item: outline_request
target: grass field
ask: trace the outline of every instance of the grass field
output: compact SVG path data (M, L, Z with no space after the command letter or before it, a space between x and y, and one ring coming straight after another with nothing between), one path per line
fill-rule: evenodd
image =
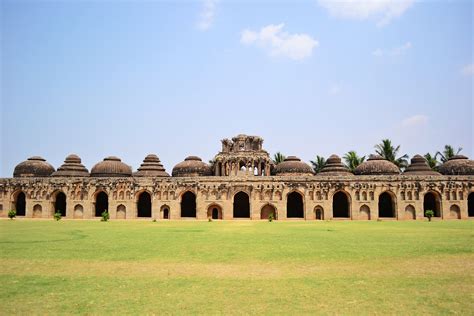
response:
M305 313L342 314L474 314L474 221L399 222L395 221L378 222L334 221L312 222L263 222L259 221L209 222L181 221L158 222L144 221L86 221L0 220L0 314L116 314L177 314L301 314Z

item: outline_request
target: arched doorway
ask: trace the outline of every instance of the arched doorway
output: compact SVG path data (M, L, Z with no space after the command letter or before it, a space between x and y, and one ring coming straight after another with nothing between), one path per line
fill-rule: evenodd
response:
M54 206L54 213L60 213L62 217L65 217L66 215L66 195L62 192L58 192L56 195Z
M408 220L412 220L416 219L416 214L414 206L410 205L407 205L405 209L405 214L404 218Z
M271 214L273 217L273 219L277 219L277 213L275 207L269 204L267 204L261 208L261 219L263 219L268 220Z
M432 192L427 192L424 196L423 209L423 213L426 218L425 212L428 210L432 210L434 213L434 217L440 217L441 204L441 200L439 194L435 192L431 191Z
M187 191L182 195L181 206L181 217L196 218L196 196L193 192Z
M137 217L151 217L152 215L152 208L151 197L149 193L147 192L143 192L138 196L137 207Z
M333 217L336 218L350 218L350 214L349 201L348 197L346 193L341 191L339 191L334 194L333 199Z
M77 204L74 208L74 212L73 217L76 219L82 219L83 217L83 206L79 204Z
M41 218L42 216L42 206L38 204L36 204L33 208L33 218Z
M324 212L322 207L320 206L316 206L315 211L315 219L318 220L324 220Z
M217 220L218 219L222 219L222 211L220 206L216 205L212 205L208 207L207 215L208 217L209 218Z
M458 205L451 205L450 210L450 218L453 219L461 219L461 214L460 209Z
M379 218L395 218L396 216L395 207L395 203L394 199L391 194L387 192L383 192L379 197L378 206Z
M304 207L302 195L297 192L291 192L287 197L287 218L304 218Z
M119 219L126 219L126 207L122 204L117 207L116 218Z
M474 192L471 192L468 196L468 216L470 217L474 217Z
M101 217L103 212L106 211L108 212L108 196L103 190L96 195L95 212L95 216L97 217Z
M16 195L15 204L16 216L25 216L26 214L26 197L25 193L21 191Z
M161 208L161 215L163 219L170 219L170 215L169 206L167 205L163 205Z
M243 192L239 192L234 196L233 209L233 217L236 218L250 218L250 207L249 196L247 193Z
M359 218L359 219L364 220L370 220L370 209L367 205L363 205L360 207Z

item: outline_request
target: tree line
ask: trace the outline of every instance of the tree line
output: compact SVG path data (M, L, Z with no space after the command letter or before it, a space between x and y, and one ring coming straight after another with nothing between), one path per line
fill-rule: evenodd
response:
M409 157L407 154L399 155L400 145L394 146L390 139L382 139L381 143L375 145L374 148L376 153L385 159L393 163L403 171L409 166ZM424 157L431 169L437 171L438 166L461 152L463 148L459 147L456 151L452 145L445 145L443 151L438 151L434 154L426 153ZM352 150L345 154L342 158L346 167L352 172L362 163L366 160L366 156L359 156L356 151ZM315 173L319 173L326 164L327 162L323 156L316 155L316 159L310 161L313 169ZM276 152L273 157L274 164L279 164L285 160L286 156L280 152Z

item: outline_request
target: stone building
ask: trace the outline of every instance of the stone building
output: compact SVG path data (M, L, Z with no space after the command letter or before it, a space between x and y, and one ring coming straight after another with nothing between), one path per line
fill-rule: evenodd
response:
M264 139L254 136L239 135L231 139L222 139L222 151L217 154L210 165L195 156L188 157L174 167L170 177L156 155L148 155L136 172L119 158L111 156L93 166L90 173L77 155L69 155L62 166L56 170L41 157L32 157L16 166L12 178L0 178L0 217L7 217L8 210L15 209L18 217L37 218L51 218L55 212L59 212L67 219L93 219L101 216L102 211L108 210L111 219L153 218L158 220L175 219L266 219L272 214L276 220L299 219L312 220L335 219L369 220L386 219L408 220L423 219L425 210L432 209L435 213L435 217L443 219L466 219L474 216L474 161L460 155L455 156L439 167L439 173L431 170L422 156L417 155L412 158L410 166L402 173L395 165L374 154L351 173L343 164L337 155L330 156L324 169L315 175L311 167L292 155L276 166L262 146Z

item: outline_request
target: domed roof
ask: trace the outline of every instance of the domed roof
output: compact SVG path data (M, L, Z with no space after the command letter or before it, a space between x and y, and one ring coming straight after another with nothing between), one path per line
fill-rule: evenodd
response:
M34 156L29 158L25 161L18 164L14 169L13 177L46 177L51 175L55 170L53 166L46 162L44 158L38 156Z
M166 172L157 155L153 154L148 154L145 158L143 162L140 167L139 167L137 172L134 173L134 176L141 177L169 177L170 175Z
M275 166L274 171L276 175L313 175L314 173L312 168L306 163L301 161L301 159L295 156L289 156L282 162Z
M455 155L446 162L439 167L439 171L444 175L474 175L474 160L469 160L467 156L461 155Z
M91 170L91 177L125 177L132 176L132 170L130 166L122 162L120 158L113 156L104 158L102 162L97 163Z
M326 164L318 174L318 175L325 176L337 176L352 175L352 174L348 168L343 164L341 158L334 154L327 159Z
M433 170L429 167L428 163L424 157L420 155L415 155L411 160L410 164L403 173L403 174L410 175L440 175L440 173Z
M52 174L52 176L79 177L88 177L89 173L87 169L81 162L81 158L75 154L71 154L66 157L63 165L57 169L57 171Z
M184 161L179 163L173 168L172 173L172 177L188 177L205 176L209 176L212 174L211 167L207 164L201 161L203 160L196 156L188 156Z
M368 160L362 163L354 170L354 174L359 175L395 175L400 173L399 169L396 165L389 161L378 155L370 155Z

